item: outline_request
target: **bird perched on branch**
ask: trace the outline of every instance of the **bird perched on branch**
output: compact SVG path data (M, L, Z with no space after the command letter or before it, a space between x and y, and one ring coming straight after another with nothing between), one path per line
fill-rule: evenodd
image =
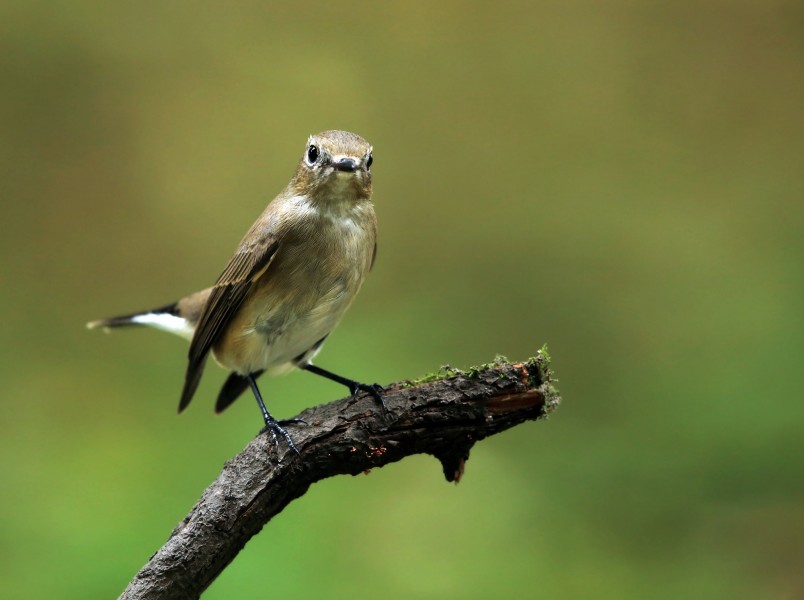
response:
M366 390L382 405L381 386L362 384L313 365L311 361L356 296L376 257L376 218L371 199L372 146L360 136L344 131L327 131L309 137L301 160L289 184L267 207L245 235L214 286L157 309L90 322L88 328L143 325L165 330L190 339L189 360L178 412L186 409L198 386L209 354L231 372L217 397L216 412L224 410L250 386L260 408L266 427L276 441L279 433L295 453L299 453L287 431L269 414L255 381L263 372L282 373L297 367L347 386L353 395Z

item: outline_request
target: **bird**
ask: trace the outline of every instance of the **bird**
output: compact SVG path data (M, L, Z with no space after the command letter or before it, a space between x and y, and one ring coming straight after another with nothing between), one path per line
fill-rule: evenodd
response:
M300 453L283 425L289 421L277 421L268 411L256 381L263 373L281 374L298 368L347 386L353 396L366 391L384 408L381 385L356 382L313 364L312 360L351 304L375 262L377 250L377 219L371 199L373 148L364 138L346 131L332 130L309 136L301 158L289 183L268 205L242 239L214 285L159 308L89 322L86 327L110 329L129 326L148 326L173 333L189 340L188 362L179 404L180 414L188 405L196 392L209 356L230 372L218 395L214 410L220 414L250 387L260 409L265 426L277 447L279 434L296 454Z

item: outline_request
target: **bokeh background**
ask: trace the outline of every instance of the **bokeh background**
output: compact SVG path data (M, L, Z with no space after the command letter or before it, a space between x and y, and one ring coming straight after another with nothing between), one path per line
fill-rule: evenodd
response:
M788 599L804 597L804 414L802 57L802 5L791 1L543 2L153 3L81 1L54 3L6 0L0 6L0 86L2 385L0 589L6 598L110 598L119 593L230 458L253 437L261 422L250 398L215 417L211 405L225 372L210 366L194 403L180 418L175 413L185 365L186 343L146 329L105 335L82 327L90 319L160 305L214 281L245 230L288 179L310 133L335 127L355 131L375 144L374 187L381 234L378 262L361 295L317 361L328 369L364 380L387 382L419 376L444 364L467 368L501 353L522 360L548 342L565 402L550 421L527 424L475 446L460 486L447 485L434 458L418 456L364 476L322 481L270 523L211 587L205 598L669 598ZM274 413L283 418L341 395L342 387L298 373L262 384Z

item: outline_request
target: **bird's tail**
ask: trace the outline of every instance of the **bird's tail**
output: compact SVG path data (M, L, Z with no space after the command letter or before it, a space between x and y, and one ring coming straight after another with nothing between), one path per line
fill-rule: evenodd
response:
M149 326L164 330L185 337L192 337L193 327L179 314L178 303L173 303L168 305L146 311L97 320L86 323L89 329L103 328L108 329L131 326Z

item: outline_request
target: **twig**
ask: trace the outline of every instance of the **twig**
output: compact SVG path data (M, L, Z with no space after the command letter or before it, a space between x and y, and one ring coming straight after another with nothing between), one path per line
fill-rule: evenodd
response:
M389 385L382 394L388 411L384 413L370 396L363 394L305 410L298 416L308 423L287 427L302 455L297 457L283 444L277 449L267 434L257 436L242 452L226 463L220 475L206 490L186 518L174 530L165 545L154 554L121 595L121 599L151 599L198 598L254 535L289 503L304 494L313 483L338 474L357 474L421 453L431 454L441 462L446 480L459 482L471 447L480 440L527 421L538 419L553 411L560 400L549 371L549 357L542 351L525 363L510 363L503 359L465 372L445 367L437 374L418 381Z

